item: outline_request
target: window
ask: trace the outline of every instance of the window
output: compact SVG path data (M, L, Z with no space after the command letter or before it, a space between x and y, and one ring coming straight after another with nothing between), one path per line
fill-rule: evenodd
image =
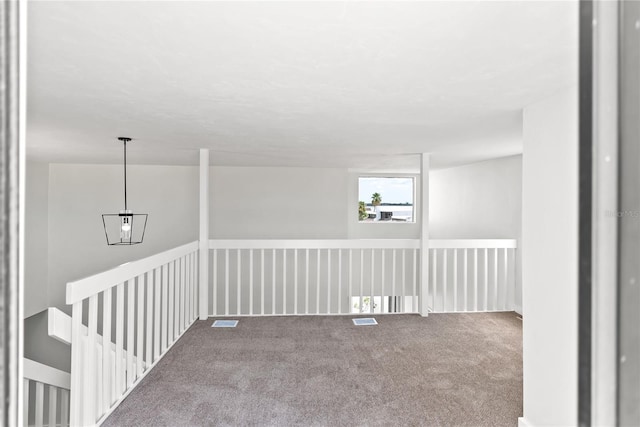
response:
M415 222L414 195L414 178L410 177L360 177L358 184L359 201L358 218L361 223L398 223Z
M373 296L373 308L371 308L371 301L372 297L368 296L351 296L351 308L350 312L354 314L379 313L410 312L417 310L417 305L414 309L414 297L410 296L400 297L402 296Z

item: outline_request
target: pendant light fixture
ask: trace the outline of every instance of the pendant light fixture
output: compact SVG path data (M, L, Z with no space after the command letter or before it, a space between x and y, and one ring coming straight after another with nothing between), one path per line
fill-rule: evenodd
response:
M148 214L134 214L132 210L128 209L127 200L127 167L126 163L127 143L131 141L131 138L125 137L118 137L118 140L122 141L124 146L124 209L115 214L102 214L104 229L108 245L132 245L142 243L146 227Z

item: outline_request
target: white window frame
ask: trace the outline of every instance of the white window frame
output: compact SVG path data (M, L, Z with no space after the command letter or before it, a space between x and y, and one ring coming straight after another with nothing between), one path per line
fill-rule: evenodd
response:
M356 198L359 203L359 182L361 178L411 178L413 182L412 190L413 194L412 209L413 207L412 217L412 221L361 221L357 219L358 224L383 224L406 225L410 224L413 225L419 223L418 218L419 213L418 210L417 190L419 174L399 173L385 173L381 174L377 173L358 173L356 176ZM351 215L351 206L349 212Z

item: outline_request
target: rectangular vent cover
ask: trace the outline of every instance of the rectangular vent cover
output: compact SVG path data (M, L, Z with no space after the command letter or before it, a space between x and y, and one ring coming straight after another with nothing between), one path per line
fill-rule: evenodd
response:
M238 320L216 320L212 325L212 327L217 328L233 328L237 326L238 322Z
M354 318L353 321L354 325L360 326L371 325L377 325L377 321L373 318Z

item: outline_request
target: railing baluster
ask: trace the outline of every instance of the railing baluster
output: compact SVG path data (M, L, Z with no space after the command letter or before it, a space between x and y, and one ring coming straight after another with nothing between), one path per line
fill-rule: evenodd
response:
M191 279L191 261L190 257L191 253L184 256L184 282L183 286L184 310L184 316L182 330L186 330L190 323L190 300L191 291L190 293ZM210 292L211 295L213 292Z
M168 298L169 294L168 271L168 265L166 264L162 266L162 328L161 332L162 340L161 353L164 353L168 346L167 342L168 338Z
M342 285L342 249L338 249L338 295L337 293L338 299L338 314L342 314L342 292L343 294Z
M317 270L316 291L316 314L320 314L320 290L321 286L320 281L320 274L321 264L320 262L321 258L320 254L320 250L318 247L317 252Z
M294 314L297 315L298 313L298 249L294 249Z
M186 301L185 312L185 329L188 328L191 323L192 318L191 315L191 305L192 297L191 299L192 291L192 253L188 253L186 257L186 267L185 265L186 280L185 284L186 288L186 293L185 297ZM213 300L212 303L213 306Z
M385 289L385 255L386 251L385 249L381 249L381 276L380 274L381 280L381 293L380 312L383 313L384 311Z
M102 402L102 407L105 411L109 409L113 403L112 390L112 381L111 362L112 358L111 354L112 350L111 348L112 308L112 287L103 292L103 323L102 346Z
M499 300L498 291L498 282L499 278L498 273L498 249L494 247L493 253L494 251L494 290L493 305L493 309L497 311L499 308L499 303L498 305Z
M509 291L510 287L508 285L508 249L504 247L504 251L503 278L504 290L503 307L502 305L503 310L508 310Z
M43 427L44 398L44 384L36 381L35 398L35 427Z
M135 279L130 279L127 284L127 350L126 348L127 355L126 359L127 363L127 389L131 387L134 377L133 361L134 351L134 340L135 322L134 318L135 300Z
M225 316L229 316L229 250L225 249L224 255L225 259L225 310L224 312Z
M218 287L218 250L214 248L213 253L213 269L212 273L213 277L212 307L212 311L213 311L212 315L217 317L218 313L217 305ZM190 316L189 320L191 321L192 317Z
M488 278L488 249L484 247L484 311L487 311L489 306L488 303L488 289L489 285Z
M351 313L353 282L353 250L349 248L349 255L348 278L348 284L347 307L348 309L347 313Z
M418 250L413 248L413 274L412 281L413 285L412 306L412 311L417 313L419 309L416 286L417 286L417 254Z
M401 276L402 292L401 290L402 299L400 305L401 312L406 312L405 306L406 292L406 249L402 249L402 263Z
M364 302L363 298L364 290L364 249L360 249L360 286L359 304L358 313L362 313L363 311L363 306Z
M478 252L477 248L474 248L474 303L474 311L478 312L478 283L479 279L478 274Z
M186 256L180 258L179 263L180 272L179 279L179 298L180 302L179 307L180 314L179 323L179 335L183 332L185 328L186 295L187 280L186 267Z
M468 311L468 250L466 247L463 251L463 300L464 302L463 311L466 312Z
M176 341L180 334L179 326L180 314L180 287L181 283L180 278L180 268L178 260L174 260L172 263L174 270L174 290L173 313L173 329L172 342Z
M453 312L458 312L458 296L457 298L458 292L458 248L453 249Z
M144 322L144 290L145 286L144 275L139 275L137 281L137 288L138 292L137 299L137 330L136 359L137 377L141 377L143 373L143 354Z
M96 419L96 404L97 396L95 384L98 372L98 367L96 366L97 344L98 293L89 297L88 310L88 328L85 352L86 367L84 373L84 397L85 401L84 416L85 422L95 423ZM98 387L102 386L98 383Z
M437 292L437 249L431 249L433 258L431 270L432 270L432 312L436 312Z
M443 271L442 275L443 291L443 307L442 311L447 313L447 303L448 289L447 275L448 271L447 267L448 249L443 249Z
M398 311L397 303L396 286L396 249L392 249L392 290L391 303L390 312L394 312L394 313Z
M253 256L254 252L253 249L249 249L249 315L253 317L254 295L254 281L253 279L254 275Z
M57 426L57 394L58 388L49 384L48 389L49 398L48 407L48 426ZM26 404L28 403L23 403Z
M160 354L161 332L161 291L162 287L161 272L160 268L156 268L154 271L155 278L154 289L155 302L154 305L154 340L153 363L157 360Z
M192 252L187 255L187 326L188 327L192 324L194 311L193 310L193 306L195 303L194 299L194 295L197 291L195 285L195 260L197 256L197 252ZM216 277L216 290L214 295L217 295L213 298L217 298L218 291L217 290L217 284L218 280ZM212 303L213 307L213 312L217 312L216 305ZM217 263L214 263L217 271L217 267L218 269Z
M276 249L273 249L272 252L272 309L271 314L274 315L276 314Z
M309 266L310 268L309 261L309 250L307 247L305 250L306 263L305 266L305 314L309 314Z
M282 253L283 262L282 265L282 274L283 272L282 281L282 314L285 315L287 314L287 291L286 293L287 287L287 250L283 248Z
M152 348L154 327L153 320L153 290L154 286L153 275L153 270L146 273L147 275L146 293L147 297L146 308L147 306L146 317L146 347L145 356L146 363L149 368L153 362Z
M183 288L185 283L184 278L184 266L182 257L175 259L175 268L176 272L175 281L175 316L174 320L175 324L174 329L176 340L178 339L183 331L183 318L184 314L183 305L184 301L183 294Z
M327 249L327 314L331 314L331 249Z
M123 365L124 335L124 283L119 283L116 288L116 338L115 361L115 372L116 396L121 395L125 389L123 379L125 372Z
M175 306L174 295L175 297L175 267L174 262L170 262L168 266L169 272L168 305L168 324L167 335L168 345L173 344L175 335L174 330Z
M371 271L370 282L369 311L370 313L374 313L374 290L375 274L374 269L375 271L375 251L372 247L371 252Z
M237 315L242 315L242 269L241 264L242 254L240 249L238 249L236 254L237 256L237 282L236 300L237 298L236 304L237 306L236 311Z
M184 324L183 329L185 330L189 327L191 319L190 310L190 305L191 297L190 299L191 291L191 254L187 254L185 257L185 262L184 269L185 267L184 286L184 298L185 302L184 307Z
M107 410L103 408L103 386L104 382L102 365L103 367L103 355L102 351L103 345L97 342L96 345L95 357L95 361L96 379L94 383L96 385L95 390L95 418L97 419Z
M192 305L191 310L192 316L191 314L190 322L195 321L198 317L197 310L199 299L198 295L199 283L199 277L198 273L200 260L199 262L198 251L192 253L191 271L192 271L191 278L192 276L191 295Z
M293 314L298 314L298 249L294 249L293 252Z
M197 250L188 254L187 255L187 294L186 298L187 300L186 315L186 327L188 328L199 315L195 312L198 305L197 299L198 287L196 283L199 272L196 266L197 259L199 256L199 251ZM211 315L217 310L216 307L213 303L213 299L210 300L212 306L211 310L207 310L209 315ZM215 293L217 294L217 289Z
M265 315L265 267L265 262L264 249L261 249L261 297L260 295L261 301L261 312L260 310L261 315Z

